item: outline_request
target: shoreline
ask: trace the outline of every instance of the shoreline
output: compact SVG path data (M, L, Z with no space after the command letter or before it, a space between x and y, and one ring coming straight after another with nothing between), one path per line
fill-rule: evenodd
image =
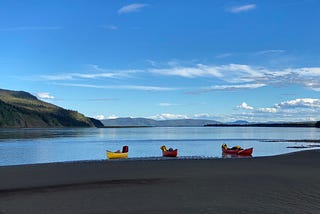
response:
M188 156L166 157L161 156L139 157L131 157L120 159L108 159L107 157L102 159L76 160L59 161L53 162L32 163L20 164L4 165L0 165L0 171L2 167L9 167L30 166L34 166L46 164L66 164L89 163L110 161L111 162L116 161L114 162L141 161L167 161L182 160L180 161L187 160L202 160L225 159L251 159L271 157L288 155L292 153L297 153L306 151L319 150L320 152L320 145L316 145L312 146L308 145L303 147L297 146L289 146L285 148L292 149L298 149L294 151L289 151L285 153L271 155L249 156L222 157L218 156ZM290 140L286 141L278 140L265 141L268 142L291 142ZM291 141L294 142L311 143L311 141L297 140L299 141ZM312 143L319 143L315 141Z
M116 161L85 161L9 166L0 166L0 213L133 213L264 213L317 213L320 209L320 172L319 168L320 150L305 150L286 154L264 157L225 159L218 158L208 159L178 159L158 161L142 160Z

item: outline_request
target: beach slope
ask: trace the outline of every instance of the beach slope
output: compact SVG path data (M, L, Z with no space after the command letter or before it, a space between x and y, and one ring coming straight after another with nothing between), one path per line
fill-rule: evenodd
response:
M175 160L92 161L12 166L0 167L0 213L132 213L320 213L320 150L312 150L270 157L231 159Z

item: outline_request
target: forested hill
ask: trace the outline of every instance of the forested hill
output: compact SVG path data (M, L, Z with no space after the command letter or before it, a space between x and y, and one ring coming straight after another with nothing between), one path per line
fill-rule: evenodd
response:
M101 122L91 118L86 117L82 114L75 111L69 110L64 109L55 105L39 100L34 96L29 93L22 91L13 91L0 89L0 128L42 128L65 127L87 127L102 126Z

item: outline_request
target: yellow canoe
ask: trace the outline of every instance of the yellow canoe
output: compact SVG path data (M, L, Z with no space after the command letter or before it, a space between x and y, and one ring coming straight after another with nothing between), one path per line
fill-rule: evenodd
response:
M115 159L128 158L128 152L124 153L120 152L116 152L108 151L107 149L106 154L109 159Z

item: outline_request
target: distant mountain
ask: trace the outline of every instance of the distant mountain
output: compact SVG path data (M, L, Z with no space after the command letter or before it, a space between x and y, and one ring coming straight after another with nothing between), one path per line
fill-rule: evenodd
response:
M249 122L244 120L239 120L235 121L227 124L249 124Z
M27 92L21 91L16 91L6 90L0 89L0 128L38 128L61 127L85 127L104 126L101 122L92 118L85 117L84 115L72 110L67 110L49 103L38 100L36 97Z
M212 120L189 119L164 120L156 120L144 118L117 118L115 119L106 119L101 121L105 126L110 127L162 127L186 127L199 126L203 126L206 124L219 124L220 122Z

